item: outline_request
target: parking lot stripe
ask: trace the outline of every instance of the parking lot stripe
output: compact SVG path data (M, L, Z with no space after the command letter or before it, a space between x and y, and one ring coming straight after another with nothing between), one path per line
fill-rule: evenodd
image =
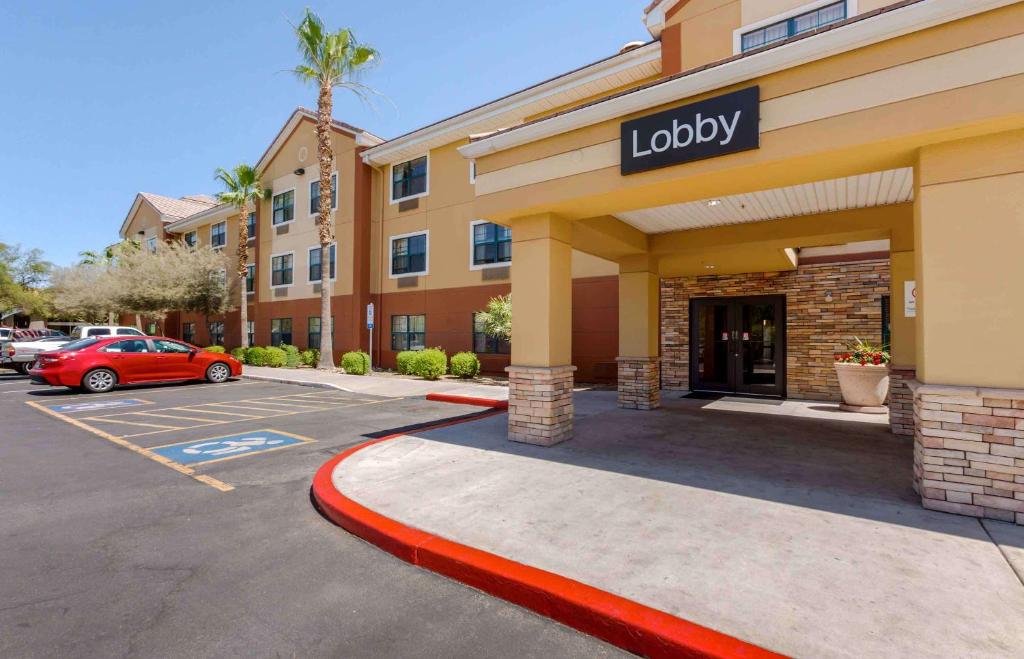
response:
M283 402L279 401L263 399L259 399L258 401L253 401L260 405L277 405L288 408L311 409L323 409L322 405L311 404L307 402L301 403L286 401ZM237 401L243 403L247 403L250 401Z
M208 422L215 421L216 419L207 418L191 417L180 415L163 414L151 412L137 412L132 414L142 415L180 420L193 421L205 423Z
M205 475L197 475L193 469L170 460L138 445L94 427L81 420L63 415L47 408L34 401L24 401L29 405L42 412L102 438L154 461L216 489L222 492L228 492L233 490L234 486Z
M237 409L243 411L260 411L277 414L280 413L286 413L286 411L279 408L272 408L253 406L247 401L231 401L233 402L213 403L207 403L203 406L228 406L232 409ZM325 407L314 407L307 411L321 411L329 409Z
M264 418L264 415L243 414L218 410L206 409L192 409L200 406L203 404L198 404L194 406L183 406L175 409L185 410L187 412L198 412L204 414L215 414L240 417L244 419L257 419Z
M82 417L83 420L96 422L109 423L157 428L169 430L182 430L188 427L176 426L171 426L148 423L126 421L118 419L114 419L107 417L97 417Z

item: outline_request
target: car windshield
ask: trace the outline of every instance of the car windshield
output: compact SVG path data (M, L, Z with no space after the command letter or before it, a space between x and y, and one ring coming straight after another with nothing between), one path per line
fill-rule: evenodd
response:
M99 342L99 339L93 338L84 338L86 339L81 339L67 343L60 347L62 351L73 351L87 348Z

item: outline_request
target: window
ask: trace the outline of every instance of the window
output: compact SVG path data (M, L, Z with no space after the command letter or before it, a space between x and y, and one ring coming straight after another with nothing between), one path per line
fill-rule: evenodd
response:
M159 353L165 353L178 354L189 353L193 350L188 346L178 342L169 340L154 340L155 351Z
M215 345L219 346L223 345L224 339L224 323L219 321L208 322L209 337L210 339L210 345Z
M117 328L114 335L125 336L146 336L143 332L137 329L133 328ZM109 331L105 331L104 334L109 334Z
M470 184L475 184L477 176L477 169L475 160L469 160L469 180Z
M211 225L211 245L214 249L222 247L226 244L226 222L222 222Z
M149 352L147 341L139 339L114 342L100 349L101 352L120 353L144 353Z
M428 156L423 156L406 162L392 165L391 203L395 203L401 200L423 196L428 193Z
M157 323L152 322L147 324L146 332L145 333L149 335L156 335L157 331Z
M891 320L890 295L883 295L881 298L881 312L882 310L881 325L882 349L887 351L891 351Z
M482 314L476 312L473 316L473 352L480 354L510 354L510 341L489 336L485 333Z
M741 38L741 51L746 51L770 44L845 19L847 10L846 1L842 0L756 29L743 34Z
M247 320L247 325L248 345L253 346L255 342L254 340L255 330L255 321L251 320Z
M218 270L214 276L215 281L222 287L227 287L227 275L226 270Z
M321 344L321 324L320 317L309 317L308 320L307 347L310 349L319 349Z
M471 224L472 240L472 266L482 266L508 264L511 260L511 229L488 222L475 222Z
M294 188L273 196L273 207L272 224L277 225L289 222L294 219Z
M320 282L322 277L322 270L321 259L322 253L321 248L319 246L309 249L309 258L308 281L311 283ZM331 244L329 250L329 278L334 281L336 274L336 244Z
M197 235L196 231L191 231L184 234L184 243L190 248L194 248L197 243Z
M157 240L155 237L147 238L147 247L150 252L156 252L157 246Z
M319 180L310 182L310 204L309 211L310 215L318 215L319 211L320 198L319 187ZM331 210L337 210L337 173L331 174Z
M422 350L425 346L425 315L399 315L391 317L391 346L393 351Z
M247 229L249 241L255 239L257 226L256 223L256 212L249 212L247 219Z
M271 257L272 275L272 280L271 285L275 287L291 285L293 282L293 253L274 256Z
M109 336L111 333L110 329L106 328L91 328L87 330L87 336Z
M245 282L245 289L247 294L255 292L255 264L250 264L245 267L247 272Z
M279 346L283 344L292 344L292 322L291 318L284 318L282 319L273 319L271 322L271 346Z
M182 340L188 343L194 343L195 327L195 322L186 322L182 324Z
M428 233L422 233L391 237L391 277L427 273Z

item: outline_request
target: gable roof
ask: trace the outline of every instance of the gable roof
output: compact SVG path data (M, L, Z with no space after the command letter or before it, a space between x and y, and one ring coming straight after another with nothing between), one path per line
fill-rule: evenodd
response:
M300 122L307 119L317 122L317 111L302 107L298 107L293 112L270 144L256 163L255 169L261 173L288 139ZM353 136L360 146L370 146L378 144L385 140L365 130L332 118L331 126L336 130Z
M203 194L190 195L179 198L174 198L147 192L138 192L131 207L124 220L119 231L121 237L126 238L125 232L131 220L138 211L142 203L146 203L159 213L162 221L165 225L199 213L217 205L217 201L211 196Z

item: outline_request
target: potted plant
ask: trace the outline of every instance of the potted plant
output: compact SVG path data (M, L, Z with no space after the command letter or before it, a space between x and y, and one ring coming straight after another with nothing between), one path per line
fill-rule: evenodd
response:
M884 404L889 388L889 368L890 356L888 351L855 337L855 342L850 346L849 351L835 355L835 366L843 399L842 410L869 413L884 413L888 411Z

